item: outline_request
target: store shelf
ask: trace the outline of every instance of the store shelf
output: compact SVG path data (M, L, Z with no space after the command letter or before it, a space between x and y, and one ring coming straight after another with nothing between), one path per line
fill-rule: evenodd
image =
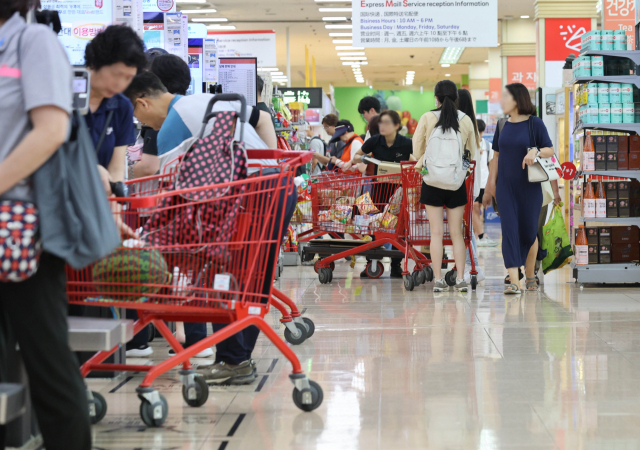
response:
M587 265L577 265L572 261L570 264L573 269L574 278L580 283L640 283L640 267L632 263L599 264Z
M613 83L630 84L634 84L640 88L640 77L633 75L612 75L610 76L599 76L579 77L572 80L571 84L582 84L592 82Z
M581 124L577 126L574 130L573 135L583 130L588 129L594 129L608 131L613 131L628 132L633 133L640 134L640 123L616 123L612 124Z
M627 58L640 65L640 51L635 50L631 51L627 50L619 51L621 50L615 51L589 50L588 51L582 52L579 56L607 56Z
M636 225L640 226L640 217L616 218L610 217L612 218L587 218L579 217L578 220L585 223L590 222L597 222L614 223L618 225Z
M640 180L640 171L630 170L614 170L610 171L604 170L599 170L595 171L585 171L580 173L580 176L589 176L594 175L615 177L636 179Z

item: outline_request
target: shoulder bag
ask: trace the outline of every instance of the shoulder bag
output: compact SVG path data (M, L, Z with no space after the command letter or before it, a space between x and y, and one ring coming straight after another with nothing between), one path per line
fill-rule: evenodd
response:
M534 183L557 180L562 176L562 169L555 154L547 158L537 157L534 164L527 167L527 171L528 181ZM529 119L529 124L530 145L533 145L527 149L527 153L533 149L539 152L533 131L533 121L531 117Z

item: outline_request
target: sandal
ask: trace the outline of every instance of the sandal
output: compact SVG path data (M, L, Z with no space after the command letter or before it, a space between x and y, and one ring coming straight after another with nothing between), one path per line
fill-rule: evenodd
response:
M535 276L531 278L527 277L526 280L526 288L527 292L535 292L539 291L538 281L537 280Z
M521 291L518 285L516 284L509 284L505 286L504 290L504 294L510 294L512 295L521 294Z
M508 275L507 275L504 280L504 284L507 285L511 284L510 276ZM519 268L518 272L519 278L519 280L522 280L524 277L524 275L521 269Z

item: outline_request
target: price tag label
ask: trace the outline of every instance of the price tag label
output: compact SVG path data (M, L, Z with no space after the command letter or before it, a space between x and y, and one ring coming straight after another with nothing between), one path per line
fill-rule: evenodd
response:
M214 289L220 291L229 291L230 287L230 275L218 274L216 274L214 280Z
M568 180L573 180L576 174L576 168L574 164L570 162L566 162L561 165L563 172L563 176L562 174L563 179Z

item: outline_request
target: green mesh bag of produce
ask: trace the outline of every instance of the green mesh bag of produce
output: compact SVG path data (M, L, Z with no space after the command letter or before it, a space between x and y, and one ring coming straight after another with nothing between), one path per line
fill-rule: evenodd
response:
M544 274L564 266L570 262L573 252L568 234L566 230L561 208L562 204L554 206L551 218L543 228L542 248L547 251L547 255L542 262L542 267Z

